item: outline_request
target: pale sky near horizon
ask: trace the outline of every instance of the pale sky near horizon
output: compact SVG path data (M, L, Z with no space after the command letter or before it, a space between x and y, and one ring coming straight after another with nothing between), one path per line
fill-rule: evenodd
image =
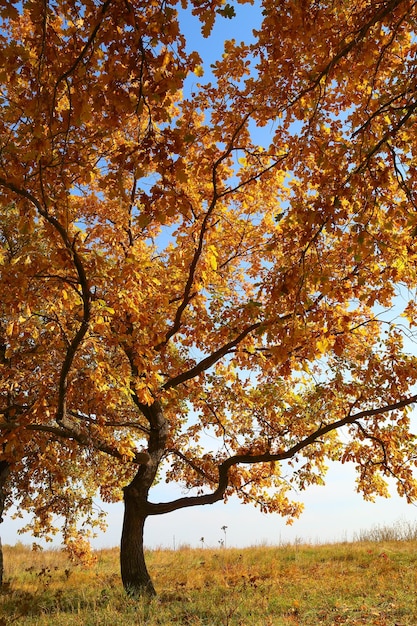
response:
M377 498L375 503L365 502L360 494L355 493L355 469L349 465L334 464L329 471L326 485L322 487L313 486L304 492L293 495L306 504L304 514L290 526L286 525L285 520L277 514L264 514L250 505L243 505L235 498L225 504L221 502L215 504L191 508L160 516L148 518L145 529L145 545L149 548L178 548L184 545L195 547L201 546L200 538L204 536L204 546L219 547L219 542L225 537L221 527L226 525L226 542L228 547L246 547L264 544L273 545L302 542L311 543L322 543L354 540L362 531L380 527L408 524L417 526L417 506L408 504L393 491L391 499ZM104 505L108 513L108 530L97 537L91 544L96 548L119 546L123 516L123 503L112 505ZM22 525L20 520L13 521L8 514L0 526L0 536L3 544L13 545L19 541L29 545L35 540L29 535L17 535L17 528ZM152 490L151 500L155 502L171 499L180 495L179 486L160 484ZM59 537L51 544L36 542L47 547L60 547Z
M149 518L145 529L145 545L152 548L160 547L175 548L185 544L198 547L202 536L206 546L217 547L224 538L222 527L226 526L226 541L228 546L244 547L264 543L274 545L301 540L313 543L351 540L362 531L377 526L391 526L397 523L415 524L417 519L417 508L395 494L395 488L391 499L377 498L376 503L364 502L362 496L355 492L355 475L353 467L347 464L343 466L334 464L330 469L325 487L312 487L298 495L298 499L305 503L305 512L289 527L279 515L265 515L250 505L243 505L233 499L226 504L220 502L214 505L191 508L161 516ZM253 8L247 5L238 8L238 18L231 20L221 20L209 41L196 40L201 53L210 52L209 64L214 59L216 48L224 38L235 38L239 40L259 23ZM114 505L107 505L109 529L103 533L92 543L96 547L112 547L119 544L122 524L123 504L119 503ZM19 541L29 544L34 540L29 536L16 534L20 524L19 520L14 521L6 514L4 522L0 526L0 536L3 544L13 544ZM178 486L168 486L162 483L152 490L151 501L170 500L180 495ZM50 545L60 545L58 541Z

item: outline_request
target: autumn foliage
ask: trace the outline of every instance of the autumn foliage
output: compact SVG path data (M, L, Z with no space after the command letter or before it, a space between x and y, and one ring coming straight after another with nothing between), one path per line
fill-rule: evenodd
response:
M6 502L35 513L32 531L39 536L52 530L53 514L64 515L64 537L69 546L82 546L77 521L81 513L93 524L92 499L97 492L107 501L125 498L126 514L122 539L122 576L127 590L153 589L140 550L146 517L235 495L292 519L302 511L289 492L293 483L301 488L323 481L328 460L354 463L358 470L358 489L368 498L387 492L386 477L394 477L400 494L415 499L415 438L411 431L409 407L416 399L417 362L408 339L415 321L417 204L415 112L417 108L416 7L410 0L335 2L268 0L249 10L261 20L253 36L225 41L217 61L210 65L193 50L192 28L198 23L207 39L216 21L229 19L231 32L245 6L223 4L220 0L164 3L134 0L2 2L0 95L0 436L8 477L4 487ZM161 470L168 481L180 481L193 494L167 503L152 503L147 496ZM205 432L218 439L210 450L201 438ZM392 324L394 304L401 323Z

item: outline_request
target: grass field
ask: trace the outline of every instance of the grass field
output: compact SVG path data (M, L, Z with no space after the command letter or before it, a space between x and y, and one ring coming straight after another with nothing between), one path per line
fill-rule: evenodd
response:
M96 563L88 569L69 563L61 551L33 552L25 546L4 547L6 585L0 596L0 625L38 626L91 626L95 625L126 626L182 625L187 626L298 626L339 625L417 626L417 539L394 539L389 535L386 541L380 532L371 542L366 536L357 542L326 545L289 545L277 547L255 547L244 549L203 549L153 550L147 554L148 566L159 595L153 600L130 600L122 591L119 574L117 549L98 551Z

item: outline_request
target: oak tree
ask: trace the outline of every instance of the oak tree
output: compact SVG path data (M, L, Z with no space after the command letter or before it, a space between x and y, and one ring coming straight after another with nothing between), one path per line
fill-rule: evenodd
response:
M121 573L126 591L155 593L142 553L145 520L181 508L213 503L233 495L291 519L299 515L302 507L290 497L292 485L302 489L324 481L328 461L352 462L358 470L357 488L367 499L387 494L387 480L394 477L399 493L411 501L417 495L415 442L409 409L416 398L417 362L405 337L415 322L417 204L415 112L417 108L416 3L410 0L355 1L266 0L252 8L261 24L250 38L225 40L217 60L209 66L193 48L193 18L208 39L217 20L228 20L237 37L241 7L218 0L145 0L25 0L2 2L0 93L0 375L1 499L34 513L32 531L37 536L53 530L54 515L63 516L65 542L80 555L86 548L76 523L80 514L91 524L94 494L112 502L124 494L125 514L121 544ZM168 502L152 502L151 487L159 477L184 484L191 494ZM390 323L382 312L399 303L400 293L404 325ZM217 441L210 450L201 436L207 432Z

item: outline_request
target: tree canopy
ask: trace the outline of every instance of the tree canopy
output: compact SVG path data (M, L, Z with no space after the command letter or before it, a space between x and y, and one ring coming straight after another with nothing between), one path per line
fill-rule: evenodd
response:
M387 493L387 477L394 477L400 493L412 501L417 493L413 472L416 458L409 408L416 399L417 362L403 336L415 323L417 200L415 112L417 108L416 3L409 0L358 1L266 0L252 9L263 15L250 40L227 39L218 59L209 67L195 50L186 24L197 19L206 38L217 20L230 20L230 30L243 7L216 0L153 2L140 0L27 0L2 3L0 102L0 435L7 507L13 500L34 514L34 535L51 530L54 514L63 515L65 540L77 551L85 550L75 524L80 513L90 516L94 493L111 502L124 494L126 513L122 539L122 577L127 590L152 589L140 549L145 518L184 507L215 502L233 494L268 511L296 518L301 509L289 491L323 481L328 460L354 463L358 471L358 489L368 498ZM193 493L167 503L154 503L147 495L163 470L167 481L178 481ZM393 325L380 313L397 303L400 292L404 324ZM218 440L210 450L200 440L206 431Z

